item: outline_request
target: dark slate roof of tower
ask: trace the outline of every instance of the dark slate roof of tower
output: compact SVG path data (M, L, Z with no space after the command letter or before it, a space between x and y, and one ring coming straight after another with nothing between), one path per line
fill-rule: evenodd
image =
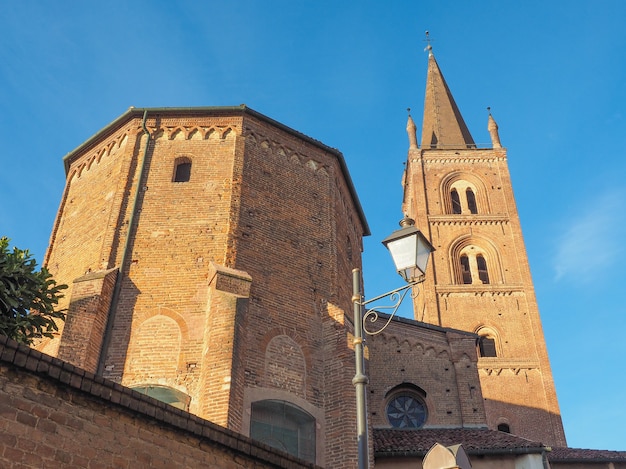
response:
M463 119L432 52L429 52L429 56L423 119L421 145L423 149L435 148L446 149L446 148L455 149L475 148L475 143Z

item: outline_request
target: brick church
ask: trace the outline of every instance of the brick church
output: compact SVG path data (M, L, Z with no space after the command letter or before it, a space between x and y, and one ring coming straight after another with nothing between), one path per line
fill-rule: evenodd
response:
M369 235L368 224L341 152L243 105L224 107L130 109L64 158L67 180L45 261L57 281L71 286L62 306L69 312L58 339L42 341L36 349L90 374L152 398L323 468L353 468L357 460L351 269L361 266L362 238ZM383 468L421 467L421 459L434 442L464 445L475 467L546 467L548 458L553 467L606 467L595 452L584 465L575 465L589 455L567 447L507 164L494 118L487 116L491 145L475 144L434 57L429 50L425 103L420 140L412 116L407 120L408 150L401 207L436 248L414 303L414 319L395 318L383 333L367 339L368 407L371 464ZM611 453L613 468L626 461Z

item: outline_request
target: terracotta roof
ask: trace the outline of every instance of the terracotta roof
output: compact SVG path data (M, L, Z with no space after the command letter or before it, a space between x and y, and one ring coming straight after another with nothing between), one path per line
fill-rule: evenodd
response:
M423 457L436 442L445 446L449 446L460 443L469 455L486 454L516 454L539 453L545 451L550 462L588 463L613 462L626 462L626 451L601 450L560 447L549 447L540 443L502 432L485 429L453 428L449 429L373 429L375 455L379 457L386 456L416 456Z
M468 454L514 454L539 453L550 449L539 442L531 441L517 436L502 432L485 429L452 428L450 429L421 429L417 430L395 429L374 429L374 451L377 456L423 456L437 442L445 446L461 443Z
M626 451L621 451L601 450L557 447L553 447L551 452L548 453L548 458L550 462L622 462L626 462Z

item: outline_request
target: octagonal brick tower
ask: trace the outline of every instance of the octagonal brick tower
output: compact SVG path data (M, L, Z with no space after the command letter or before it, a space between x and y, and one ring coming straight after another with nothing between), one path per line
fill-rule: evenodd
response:
M238 107L131 109L65 157L67 181L45 262L58 281L72 285L64 305L70 309L60 340L40 343L40 349L78 366L182 408L207 419L327 467L355 467L357 451L353 427L355 408L353 387L354 361L348 338L352 325L344 316L351 313L351 270L361 265L362 237L370 233L341 153L242 105Z

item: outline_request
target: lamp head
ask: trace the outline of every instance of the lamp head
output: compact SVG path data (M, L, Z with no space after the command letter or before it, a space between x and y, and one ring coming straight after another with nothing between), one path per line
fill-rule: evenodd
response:
M389 251L395 263L396 269L406 282L413 282L418 280L425 275L427 265L430 253L434 251L434 248L425 236L415 226L415 221L406 215L400 222L401 229L395 231L382 242Z

